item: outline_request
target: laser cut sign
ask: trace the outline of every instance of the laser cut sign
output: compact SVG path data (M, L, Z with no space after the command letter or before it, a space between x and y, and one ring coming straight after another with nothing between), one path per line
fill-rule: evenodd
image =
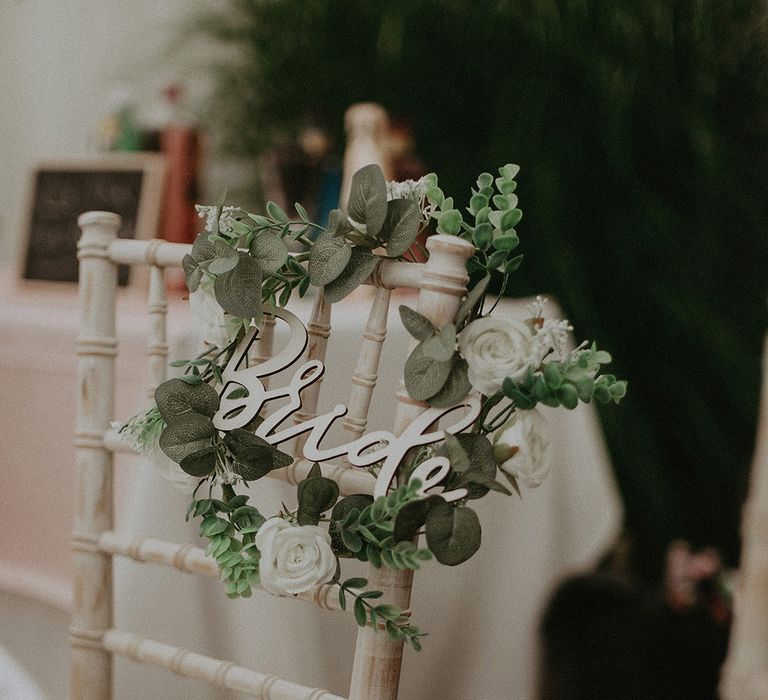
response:
M302 356L307 346L308 336L305 326L295 315L284 309L276 309L273 315L288 325L290 335L286 347L275 356L257 365L247 366L246 357L251 346L258 337L258 329L254 328L243 337L223 372L223 386L220 397L220 406L212 421L216 429L228 431L245 426L271 402L288 399L288 403L275 409L256 429L254 433L274 446L309 431L302 453L303 457L314 462L323 462L346 455L350 465L364 467L383 462L374 487L374 498L386 495L403 458L413 448L443 441L446 432L456 434L472 425L480 413L481 407L478 397L468 396L455 406L444 408L427 408L398 436L383 430L367 433L351 442L331 447L320 446L324 437L336 420L346 415L348 408L343 404L338 404L328 412L284 428L280 426L301 408L301 391L322 378L325 367L320 360L307 360L299 366L286 386L270 389L265 388L262 379L276 374L295 365ZM420 491L422 495L439 485L449 473L450 463L446 457L431 457L420 464L411 474L410 480L418 479L422 484ZM461 409L463 414L458 421L444 430L428 431L442 418ZM440 494L449 502L467 497L467 489L461 488ZM246 388L248 395L240 398L226 398L238 387Z

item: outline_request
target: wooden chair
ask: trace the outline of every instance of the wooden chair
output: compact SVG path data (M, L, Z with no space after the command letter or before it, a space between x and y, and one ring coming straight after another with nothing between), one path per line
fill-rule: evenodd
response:
M78 219L83 232L79 243L81 320L79 340L79 384L76 432L77 463L76 514L73 536L75 588L72 628L72 697L77 700L103 700L111 697L112 654L119 654L228 688L275 700L294 699L328 700L338 697L324 690L305 687L267 673L254 671L113 628L112 556L122 556L216 577L217 565L200 548L113 531L112 453L128 449L108 427L115 413L115 305L118 264L149 267L148 313L149 317L148 369L153 386L165 380L167 364L165 270L179 266L190 245L116 238L120 218L108 212L87 212ZM472 245L456 237L437 235L427 241L430 258L426 263L382 262L367 282L376 288L362 336L357 364L351 376L344 427L354 439L365 430L386 331L391 289L403 287L419 290L417 309L439 327L453 320L467 284L466 261L473 251ZM394 642L383 632L361 627L357 638L349 696L356 700L383 700L397 697L403 642ZM412 572L369 568L370 585L384 592L384 600L405 610L410 608ZM319 293L311 310L306 358L325 361L326 344L332 329L332 308ZM323 474L337 481L342 494L373 492L373 478L365 471L344 464L324 465ZM411 399L401 384L392 400L396 402L394 433L399 435L427 405ZM339 607L332 587L325 583L298 598L332 611ZM311 464L299 458L289 467L269 474L294 484L306 476ZM317 406L320 382L304 391L302 412L294 417L298 422L312 417ZM270 357L273 326L266 324L256 351L260 358Z

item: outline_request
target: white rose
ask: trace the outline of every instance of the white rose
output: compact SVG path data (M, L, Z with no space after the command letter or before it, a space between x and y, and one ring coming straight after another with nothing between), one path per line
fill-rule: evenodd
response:
M225 312L218 303L213 295L212 291L199 286L197 290L190 294L189 300L193 321L200 336L204 342L217 347L225 347L234 336L239 324L235 317Z
M538 487L549 473L552 459L552 449L548 434L547 421L539 411L533 410L516 412L494 435L493 440L495 456L501 470L520 481L528 488Z
M468 378L473 387L484 395L491 395L500 389L504 379L509 376L514 382L522 379L528 367L539 363L541 359L536 344L532 343L533 333L527 324L514 320L485 317L472 321L460 334L458 340L459 350L468 364Z
M276 517L266 521L256 534L255 543L261 554L259 567L261 583L266 590L275 595L297 594L308 590L314 585L328 582L335 573L337 565L336 558L331 548L331 538L327 531L317 526L294 526L282 518Z

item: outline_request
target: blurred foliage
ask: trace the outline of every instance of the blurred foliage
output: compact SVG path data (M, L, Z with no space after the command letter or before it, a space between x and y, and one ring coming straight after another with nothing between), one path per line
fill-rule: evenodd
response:
M641 570L650 576L657 572L668 540L677 536L720 547L729 563L737 561L739 516L751 456L759 386L768 265L766 223L768 142L765 9L762 0L526 0L516 1L230 0L222 13L201 19L205 35L233 49L234 59L218 64L211 122L233 153L253 156L306 123L324 126L341 143L342 114L351 103L372 99L412 125L419 154L448 191L466 191L474 173L509 159L522 165L519 194L527 216L520 228L521 248L538 267L521 267L512 290L515 294L550 293L558 298L580 334L615 349L616 372L631 381L626 402L601 415L627 509L627 526L639 549Z

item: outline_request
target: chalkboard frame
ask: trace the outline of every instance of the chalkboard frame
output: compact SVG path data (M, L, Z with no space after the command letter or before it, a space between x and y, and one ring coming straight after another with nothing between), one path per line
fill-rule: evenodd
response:
M147 240L158 236L166 170L166 160L163 154L136 152L81 155L65 158L39 161L30 169L24 218L25 222L21 237L22 248L19 262L18 279L25 284L73 283L71 281L28 276L30 257L33 253L33 242L36 208L40 206L38 187L42 173L68 174L101 173L108 178L112 172L141 173L141 187L135 217L136 224L130 237L140 240ZM145 276L133 270L127 278L127 283L121 286L143 286L146 282Z

